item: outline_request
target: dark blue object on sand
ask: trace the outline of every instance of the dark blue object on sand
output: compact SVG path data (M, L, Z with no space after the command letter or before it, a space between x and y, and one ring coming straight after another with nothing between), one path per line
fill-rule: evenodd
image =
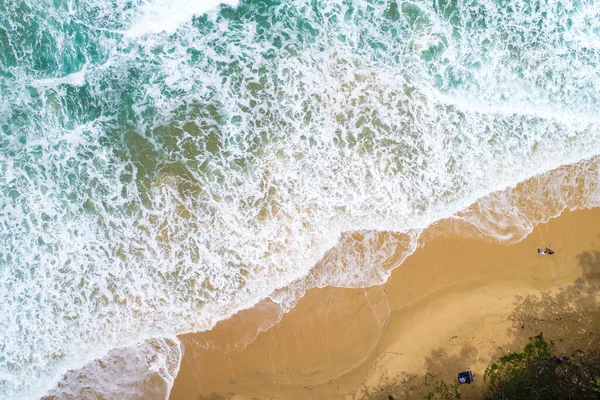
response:
M470 371L464 371L459 373L458 376L458 380L459 384L470 384L473 380L473 378L472 371L468 370Z

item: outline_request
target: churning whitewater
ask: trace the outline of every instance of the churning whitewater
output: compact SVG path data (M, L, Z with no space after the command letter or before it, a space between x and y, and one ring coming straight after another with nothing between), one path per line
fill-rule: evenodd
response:
M600 3L593 1L432 0L428 1L352 0L295 1L255 0L221 6L189 0L55 0L1 0L0 11L0 399L36 399L50 392L60 398L88 396L77 388L77 377L57 386L67 372L119 350L119 363L98 365L93 375L97 394L117 390L122 398L140 396L134 382L155 371L165 381L164 398L176 374L181 350L174 334L202 330L270 295L284 305L293 304L303 278L327 253L332 263L312 272L314 285L363 286L384 281L388 273L381 265L414 247L419 231L438 219L451 216L486 195L565 164L600 154ZM406 236L406 248L379 248L367 257L344 247L343 232L361 231L367 253L371 231L390 231ZM140 366L125 365L128 358L142 360Z

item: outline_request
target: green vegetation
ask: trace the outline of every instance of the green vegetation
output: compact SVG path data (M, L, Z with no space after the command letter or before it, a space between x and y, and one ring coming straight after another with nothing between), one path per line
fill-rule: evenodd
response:
M511 399L517 400L558 399L600 399L600 365L597 354L580 352L576 360L572 360L566 357L556 357L553 342L547 343L540 334L527 344L522 352L509 354L502 357L485 371L484 378L487 384L485 398L490 400Z
M522 352L504 355L496 362L486 369L484 376L485 385L484 400L534 400L571 399L575 400L600 399L600 358L597 352L586 352L579 350L570 357L556 357L554 343L546 342L541 334L533 338L527 345ZM460 398L457 383L450 385L441 380L426 398L430 400L454 400Z
M452 384L448 384L444 381L439 381L436 385L433 391L427 396L427 400L453 400L460 399L460 395L458 391L458 382L453 382Z
M553 345L546 342L540 335L531 341L522 352L508 354L502 357L485 371L484 378L488 386L486 394L486 399L540 399L561 398L561 388L557 383L559 364L553 358Z

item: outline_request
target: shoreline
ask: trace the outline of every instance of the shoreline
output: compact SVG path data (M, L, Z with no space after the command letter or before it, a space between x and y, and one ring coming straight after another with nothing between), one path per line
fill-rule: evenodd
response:
M424 377L435 365L436 355L451 355L458 365L463 359L465 368L473 369L477 382L481 380L485 366L499 355L498 346L508 350L512 339L515 349L525 343L521 337L510 333L510 316L515 309L517 296L533 296L574 285L583 275L577 256L598 248L600 208L564 212L558 217L538 226L522 242L506 245L469 235L457 236L456 232L467 232L474 228L460 219L443 220L423 232L416 251L394 270L385 284L364 289L320 288L310 289L281 320L251 341L265 319L271 323L279 319L278 306L266 300L220 324L209 332L179 336L186 347L180 371L171 392L170 399L239 398L378 398L373 392L376 388L390 387L397 391L401 382L423 388ZM541 256L534 249L551 244L557 254ZM454 373L437 371L436 375L452 377ZM530 328L523 328L521 334L531 336ZM461 391L476 390L479 386L475 384ZM479 332L467 339L470 329Z

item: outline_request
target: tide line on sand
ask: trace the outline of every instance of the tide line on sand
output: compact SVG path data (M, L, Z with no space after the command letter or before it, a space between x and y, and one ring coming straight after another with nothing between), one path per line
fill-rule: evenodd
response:
M293 310L283 316L280 322L258 336L248 346L236 347L235 343L257 327L251 322L260 317L260 312L249 318L252 309L240 313L209 332L180 336L186 348L181 369L171 393L170 399L189 399L214 395L230 398L381 398L384 394L404 398L423 398L438 380L453 381L460 370L471 369L475 375L474 384L461 386L461 393L474 398L483 391L483 371L492 361L506 352L518 350L533 336L540 332L557 343L557 349L565 353L591 344L590 331L598 331L599 322L592 312L598 305L596 293L600 254L598 238L600 234L600 209L566 211L559 217L539 226L523 241L509 245L486 241L468 232L474 229L462 220L444 220L427 229L420 238L421 246L392 275L384 285L363 289L326 288L309 290ZM555 250L555 254L543 257L537 254L536 248L549 245Z

